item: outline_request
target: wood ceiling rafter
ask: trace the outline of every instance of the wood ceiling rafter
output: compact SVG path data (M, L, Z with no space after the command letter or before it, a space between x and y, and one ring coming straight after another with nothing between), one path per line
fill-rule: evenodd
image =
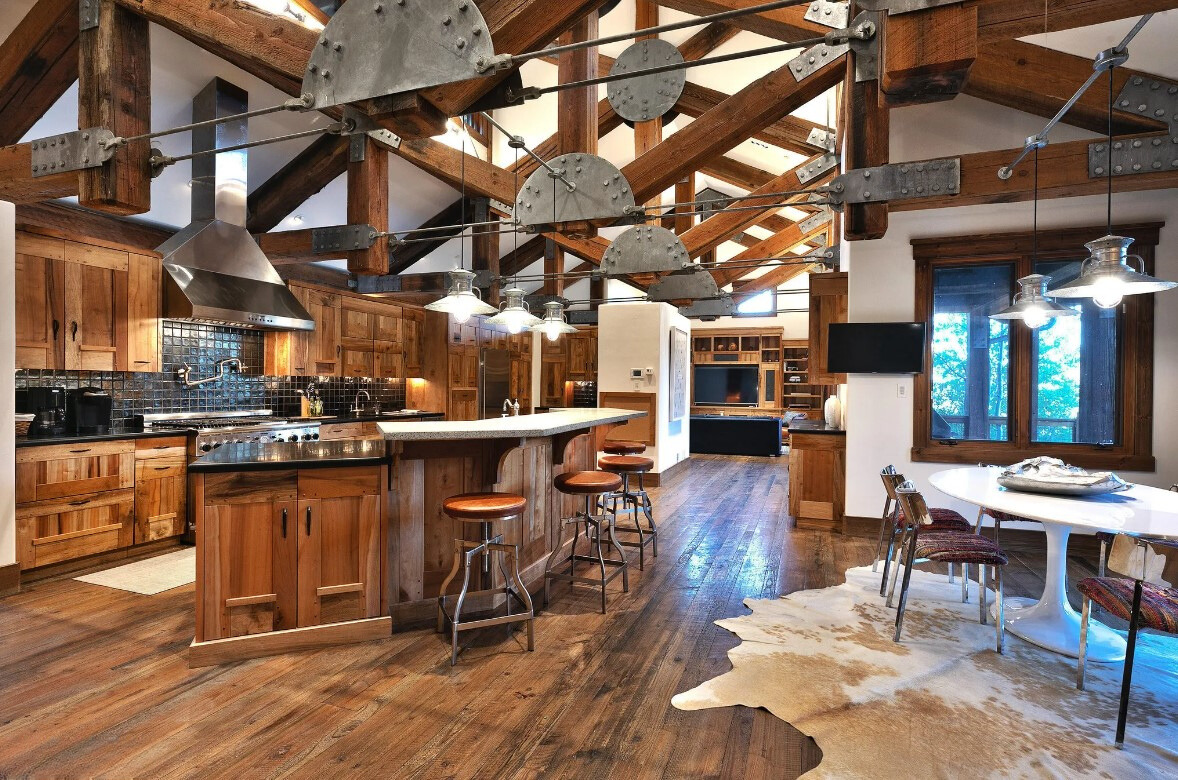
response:
M248 220L247 227L251 232L258 234L270 231L308 199L347 171L349 142L347 138L335 135L323 135L315 140L251 193L247 201Z
M12 32L0 45L0 146L16 144L69 88L78 78L78 46L79 28L77 0L38 0Z
M791 259L790 250L823 234L828 230L828 223L824 223L804 232L800 224L795 223L733 257L713 271L713 276L721 287L735 283L752 272L753 268L733 269L725 269L724 265L731 263L744 263L750 260L764 258ZM779 269L773 268L766 276ZM783 266L789 269L793 266Z

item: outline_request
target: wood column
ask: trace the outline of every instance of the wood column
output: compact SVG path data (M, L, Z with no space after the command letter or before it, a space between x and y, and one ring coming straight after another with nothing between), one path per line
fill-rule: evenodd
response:
M693 172L688 174L685 178L676 184L675 188L674 199L676 203L686 203L694 201L696 190L696 174ZM696 216L692 213L696 208L692 206L675 207L674 214L674 232L680 236L695 224Z
M888 17L887 34L882 43L882 61L880 71L882 97L890 107L949 100L962 90L977 55L977 6L960 4L939 7Z
M579 152L596 155L598 150L598 87L593 87L558 92L558 153L563 154ZM561 54L558 59L558 83L566 83L594 78L599 75L599 59L597 46ZM598 15L595 10L587 15L558 38L558 45L566 45L597 38L599 28Z
M554 274L563 274L565 262L565 250L551 238L545 238L544 272L546 276L541 291L544 295L563 296L565 283L563 276L550 276Z
M101 0L98 26L79 33L79 103L78 124L79 128L104 127L123 138L150 132L150 59L149 24L145 18L118 6L111 0ZM120 149L102 167L82 170L79 174L79 203L83 206L117 214L138 214L150 211L150 142L143 140L130 143Z
M663 134L663 121L661 116L648 121L636 122L634 126L635 158L640 157L662 142ZM635 30L659 25L659 6L652 0L635 0L636 6ZM659 205L661 193L656 193L645 205ZM654 35L638 36L635 41L649 40L659 37Z
M383 147L365 134L357 143L362 144L363 159L352 159L359 155L351 155L347 166L348 220L349 224L369 224L379 232L387 231L389 226L388 179L388 154ZM369 249L349 251L347 255L348 269L352 273L368 275L380 275L388 272L389 264L388 237L376 238Z
M497 277L500 273L500 235L498 225L472 228L472 268L476 271L489 271ZM494 216L490 209L489 201L486 197L475 200L472 221L476 223L489 221ZM486 301L492 305L498 306L500 299L500 284L496 281L488 288Z
M854 75L854 55L846 57L846 72L844 92L845 136L844 166L846 171L888 164L889 158L889 109L881 100L879 81L873 80L856 83ZM867 240L880 238L886 233L888 225L888 203L870 203L848 205L844 212L844 235L849 240ZM881 13L879 17L880 30L878 34L883 34L885 18Z

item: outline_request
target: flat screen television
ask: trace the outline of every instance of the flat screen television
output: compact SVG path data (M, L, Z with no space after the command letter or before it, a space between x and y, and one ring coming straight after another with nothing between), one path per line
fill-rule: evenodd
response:
M833 323L828 326L827 370L834 373L906 374L916 374L924 372L926 325L920 322L886 322L882 323Z
M694 403L702 405L726 405L752 406L758 405L759 367L754 365L709 366L697 365L694 372Z

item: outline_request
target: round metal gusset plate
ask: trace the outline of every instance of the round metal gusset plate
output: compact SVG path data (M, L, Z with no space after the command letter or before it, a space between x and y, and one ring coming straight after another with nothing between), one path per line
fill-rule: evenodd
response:
M720 297L720 292L717 282L710 272L701 268L692 268L671 273L649 287L648 296L651 301L668 301L710 299Z
M618 236L603 253L601 268L608 276L675 271L687 268L690 264L689 253L678 237L671 231L659 226L649 225L636 225Z
M631 122L648 121L661 117L676 105L683 92L686 81L685 70L678 69L655 74L643 75L608 83L607 92L609 102L619 116ZM650 39L636 42L626 49L614 62L609 75L624 74L672 64L682 64L684 60L680 52L672 43L659 39Z
M479 67L492 61L494 50L487 24L473 0L357 0L342 5L323 30L310 58L304 75L303 92L314 97L313 108L318 109L452 83L480 77Z
M555 177L545 167L540 167L526 179L516 199L515 216L524 227L556 226L571 222L589 222L599 227L614 224L621 220L634 218L635 201L629 183L616 166L603 158L587 153L574 153L559 156L547 162L549 166L563 175L573 186L571 192L565 181Z

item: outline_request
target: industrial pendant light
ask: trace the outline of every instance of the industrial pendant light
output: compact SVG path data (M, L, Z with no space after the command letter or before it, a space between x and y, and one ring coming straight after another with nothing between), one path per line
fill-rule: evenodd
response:
M1117 63L1113 62L1108 69L1109 76L1107 161L1105 166L1107 177L1107 236L1085 244L1090 256L1083 261L1079 277L1047 293L1055 298L1092 298L1098 307L1109 309L1118 306L1125 295L1154 293L1178 287L1178 283L1157 278L1145 273L1144 259L1137 255L1131 255L1127 252L1134 239L1112 234L1113 120L1114 81L1112 75ZM1129 260L1134 260L1141 270L1136 270L1130 266Z
M449 272L451 279L451 284L446 296L425 306L429 310L448 314L460 323L465 323L474 315L496 314L497 309L482 300L473 284L476 274L459 267Z
M1021 290L1015 294L1012 305L995 314L990 315L990 319L1001 320L1022 320L1029 328L1036 329L1044 325L1051 319L1062 316L1073 316L1077 314L1075 310L1052 301L1047 297L1046 288L1051 276L1032 274L1017 280Z
M542 320L531 313L525 300L525 291L519 287L513 286L502 291L505 300L500 311L487 320L487 324L504 325L511 334L517 334L541 324Z
M570 325L565 321L563 304L557 301L545 302L545 310L543 319L537 324L531 327L531 330L544 333L550 341L556 341L560 335L577 332L576 328Z

